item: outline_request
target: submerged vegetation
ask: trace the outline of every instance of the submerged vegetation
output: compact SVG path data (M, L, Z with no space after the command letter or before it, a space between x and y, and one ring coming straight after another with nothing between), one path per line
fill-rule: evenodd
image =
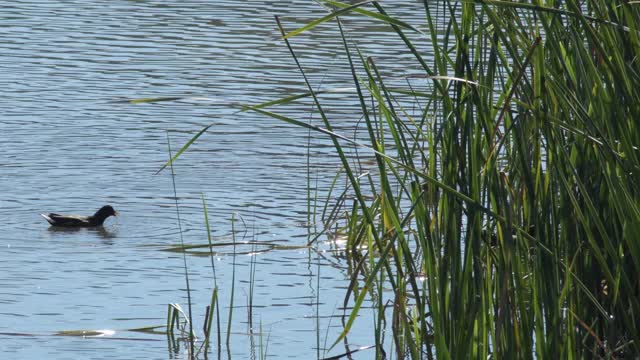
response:
M388 15L382 3L366 1L350 4L327 1L332 13L290 33L277 21L284 40L307 85L306 93L244 108L330 136L349 184L349 196L339 196L331 222L347 240L346 253L352 280L345 296L345 308L349 308L343 331L333 345L346 340L353 321L372 321L357 317L365 301L375 309L374 333L377 358L447 359L528 358L621 358L640 354L640 165L640 65L640 9L635 2L578 1L522 3L500 1L424 1L424 24L414 25ZM331 120L295 52L295 37L314 31L313 27L326 22L334 23L341 36L345 58L350 68L366 140L351 138L334 131ZM354 15L387 24L410 54L429 88L399 87L385 77L384 64L360 51L342 23ZM316 125L267 110L272 106L285 104L311 98L323 123ZM376 172L371 174L354 164L349 149L355 145L362 157L374 155ZM177 153L176 158L208 128L204 129ZM423 53L424 42L431 44L432 53Z

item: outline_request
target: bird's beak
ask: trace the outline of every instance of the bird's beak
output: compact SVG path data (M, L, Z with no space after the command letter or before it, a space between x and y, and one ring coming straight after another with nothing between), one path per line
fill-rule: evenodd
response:
M114 212L114 216L118 216L119 214L119 212L115 211Z

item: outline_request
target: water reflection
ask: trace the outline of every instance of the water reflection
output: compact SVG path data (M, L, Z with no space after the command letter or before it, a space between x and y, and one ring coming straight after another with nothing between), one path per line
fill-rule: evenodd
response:
M63 2L35 1L3 2L1 17L5 42L0 43L0 68L5 95L0 100L4 110L0 124L0 182L3 225L0 235L0 283L4 317L0 325L0 345L9 358L95 358L96 349L114 359L166 358L166 345L106 342L63 337L41 342L6 336L1 333L50 333L81 328L129 329L163 324L167 303L186 303L183 253L159 250L176 247L182 237L186 244L209 244L201 201L206 197L213 241L225 243L214 249L223 327L230 309L246 306L248 283L255 287L255 315L269 331L269 353L291 358L308 358L319 347L316 338L335 338L341 331L328 321L341 303L348 276L343 260L330 251L310 249L307 229L297 224L309 222L307 194L316 190L322 200L338 167L329 139L310 137L307 131L249 112L238 114L236 104L254 104L301 92L303 83L278 34L272 14L280 14L286 27L292 29L327 13L313 2L218 1L214 7L210 1L136 1L103 3L74 0ZM295 38L293 42L318 90L352 88L348 64L341 58L339 37L332 26L319 26L310 34ZM79 214L97 202L125 210L113 225L92 229L46 228L37 214L43 209L63 208ZM382 70L403 75L412 69L403 60L413 56L395 45L395 35L356 17L344 16L345 26L360 34L374 32L375 41L358 44L365 55L375 55L379 63L393 56L394 61ZM187 257L193 302L200 313L210 301L214 281L208 246ZM183 144L206 125L215 124L174 164L183 231L179 234L170 176L165 172L153 175L167 159L166 130L170 131L172 142ZM351 129L358 106L345 91L326 95L327 111L337 130ZM254 347L246 334L246 312L244 307L233 314L230 354L238 358L250 357ZM233 250L232 213L244 217L252 243ZM412 2L385 2L407 21L422 19ZM188 100L136 105L114 101L149 97L180 97ZM354 324L349 340L367 344L371 341L369 325ZM296 119L309 119L309 103L301 102L282 110ZM254 278L249 274L252 259L258 259ZM312 247L325 247L322 237ZM235 286L234 303L229 292ZM342 251L338 242L334 253ZM184 358L184 350L174 356Z
M84 232L90 234L94 234L89 237L96 237L100 238L104 240L111 240L117 238L117 229L113 228L108 228L103 226L92 228L83 228L63 227L59 227L51 226L46 230L53 234L63 236L66 234L76 234ZM111 242L105 242L108 243L113 243Z

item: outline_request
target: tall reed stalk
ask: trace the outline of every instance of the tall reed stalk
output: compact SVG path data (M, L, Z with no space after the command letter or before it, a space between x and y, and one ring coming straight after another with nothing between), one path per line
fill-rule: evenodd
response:
M186 253L183 253L183 264L187 294L188 310L188 323L189 327L188 331L189 355L189 359L193 359L195 356L195 337L193 329L192 303L191 298L191 292L188 269L186 257ZM180 243L184 248L184 241L181 220L176 187L175 174L173 163L171 163L170 166L173 190L176 209L177 220L180 237ZM167 143L170 161L173 157L170 139L168 131L167 132ZM172 335L172 326L169 324L174 320L169 320L167 328L168 337ZM171 311L176 305L169 305L169 314L167 318L172 319ZM176 310L180 310L179 305Z

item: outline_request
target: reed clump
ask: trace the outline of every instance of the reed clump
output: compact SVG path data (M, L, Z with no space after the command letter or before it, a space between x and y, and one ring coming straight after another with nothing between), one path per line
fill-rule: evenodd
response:
M349 183L353 204L342 202L341 233L348 237L347 252L352 280L345 301L353 307L337 343L346 339L364 301L378 308L375 332L378 359L393 351L399 359L625 358L640 355L640 149L640 7L631 2L609 2L593 0L556 2L456 1L424 1L424 24L414 26L388 15L382 3L364 1L353 4L327 1L333 12L304 27L288 32L277 22L305 81L305 73L294 52L296 36L303 36L319 23L332 22L340 32L368 141L356 140L333 131L331 120L308 80L306 93L269 103L279 105L305 97L311 98L323 123L316 125L274 113L260 105L247 108L331 137ZM385 65L361 53L348 36L343 23L355 15L385 23L412 55L429 87L420 88L392 86L382 73ZM374 156L377 173L367 176L345 156L345 146L354 144ZM415 42L431 42L433 53L425 56ZM386 327L393 329L390 339L384 340Z

